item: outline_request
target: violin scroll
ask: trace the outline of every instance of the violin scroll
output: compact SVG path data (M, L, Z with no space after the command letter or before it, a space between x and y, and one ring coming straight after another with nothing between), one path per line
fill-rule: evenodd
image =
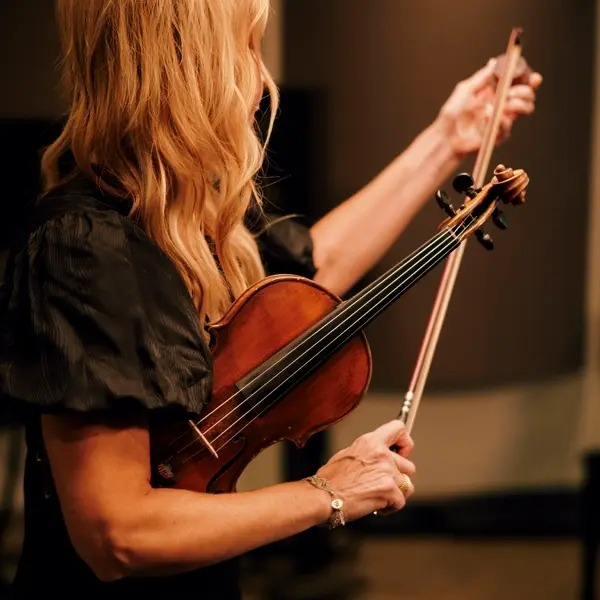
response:
M456 211L452 205L447 194L441 189L436 194L436 201L449 217L440 225L440 229L449 229L463 241L472 235L488 250L495 248L492 238L482 230L481 226L491 218L493 223L500 229L505 230L508 226L504 215L497 205L501 202L518 206L525 202L527 188L529 184L529 177L524 170L508 168L501 164L496 167L493 177L489 183L482 188L475 188L473 177L467 173L463 173L456 176L453 182L453 186L456 191L466 197L464 204Z
M494 188L494 192L498 194L501 200L506 204L510 203L514 205L522 205L525 201L526 193L526 189L529 183L529 177L522 169L514 170L503 165L498 165L494 171L494 177L491 183Z

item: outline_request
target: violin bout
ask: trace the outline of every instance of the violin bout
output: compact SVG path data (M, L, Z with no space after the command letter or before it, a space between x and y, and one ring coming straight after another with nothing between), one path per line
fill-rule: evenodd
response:
M151 483L155 487L172 487L210 493L230 493L236 491L237 481L250 462L265 449L282 440L288 440L301 448L313 434L330 427L345 417L357 407L370 383L372 362L369 345L363 333L358 333L294 389L277 403L268 392L261 397L251 393L240 393L245 376L302 335L340 305L340 300L315 282L301 277L284 275L269 277L256 284L238 299L221 321L211 327L214 376L212 397L197 420L158 424L151 433L153 474Z

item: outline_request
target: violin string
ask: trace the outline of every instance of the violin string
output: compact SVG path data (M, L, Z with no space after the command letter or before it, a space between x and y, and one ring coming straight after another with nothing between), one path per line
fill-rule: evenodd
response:
M346 302L336 316L328 322L327 325L332 325L340 318L344 317L354 305L365 293L382 287L386 290L389 286L390 279L394 285L399 274L397 269L402 265L397 265L397 267L390 271L383 279L375 281L366 287L358 294ZM194 424L197 426L200 424L230 401L234 399L250 386L253 384L253 380L245 385ZM404 266L403 274L407 267L419 266L421 262L429 257L431 253L422 255L417 250ZM289 356L289 353L287 353L264 370L260 376L264 376ZM436 242L453 231L449 229L444 229L430 240L428 244ZM455 228L454 235L460 237L465 227L462 223ZM301 343L307 343L321 332L317 329ZM315 347L312 346L295 360L297 360ZM272 382L274 378L272 378L262 385ZM436 252L438 248L436 247L432 252ZM410 275L415 273L411 270ZM412 266L410 263L411 259L413 262ZM347 321L347 318L341 322Z
M366 287L358 294L346 302L343 307L334 318L329 321L328 325L332 325L338 319L345 316L347 311L351 309L355 302L360 300L360 296L379 287L385 286L386 283L398 276L397 268L401 268L399 264L397 267L390 271L383 279L374 281ZM253 382L252 380L227 398L193 424L197 427L207 420L211 416L243 393ZM418 267L419 263L428 258L428 254L421 255L417 249L408 259L405 267ZM433 237L427 244L435 243L453 230L448 229L444 229ZM263 371L261 375L265 375L274 369L279 364L287 358L288 353L275 362ZM244 402L232 408L230 412L225 415L217 422L207 430L202 433L205 434L238 409ZM169 448L179 440L187 435L190 431L186 431L175 437L169 442ZM263 386L271 382L275 378L272 378L252 393L246 401L250 399L261 390ZM320 333L318 329L304 340L305 344ZM455 235L459 235L463 232L459 230L465 226L460 223L454 232ZM188 444L178 451L185 450L190 444ZM305 355L305 351L298 359ZM413 275L414 271L409 274ZM433 251L437 251L437 247Z
M208 428L203 433L204 436L234 413L241 407L252 399L252 397L259 393L275 379L275 376L257 388L254 392ZM455 237L449 237L447 241L440 247L439 246L427 255L423 256L410 267L420 266L417 263L426 261L425 267L435 261L439 256L444 254L447 248L455 242ZM212 444L241 420L251 413L253 409L251 409L242 415L228 427L208 443ZM254 408L265 402L271 394L275 392L299 371L296 370L266 395ZM368 310L362 314L362 318L369 314L378 307L381 303L386 301L389 296L389 293L373 307L368 308L368 303L364 308ZM306 350L292 362L289 366L293 366L293 364L299 362L304 356L313 351L318 342ZM210 414L214 414L218 409L240 394L240 390L219 405L219 406L212 410ZM347 327L344 331L331 341L320 351L314 356L318 356L324 350L328 348L337 339L347 331ZM382 287L385 282L389 284L384 287L384 291L390 287L395 287L398 282L396 281L389 282L389 278L384 282L382 281L378 287ZM182 452L192 445L196 444L199 440L195 438L175 453L178 454ZM414 274L417 269L413 269L408 275L405 271L401 274L395 273L396 279L405 277L410 278L410 275ZM332 330L330 334L339 329L350 317L347 317ZM399 291L403 293L410 285ZM283 358L276 362L280 362L286 357ZM205 421L204 417L200 422ZM448 233L448 230L443 233ZM258 416L262 414L263 410Z
M268 398L297 373L306 363L301 360L304 355L310 354L314 349L318 342L298 357L293 360L289 366L293 366L295 363L302 362L301 366L290 374L285 380L280 383L259 401L258 406L268 399ZM395 292L393 291L384 297L379 299L374 306L369 307L365 306L365 311L361 313L360 319L367 317L389 298ZM314 354L311 354L311 358L317 357L330 347L337 339L349 331L350 327L347 327ZM212 444L237 423L251 412L252 409L245 413L210 442ZM443 253L445 249L452 245L453 240L444 243L442 251L436 253L433 258L426 263L425 267L432 263ZM351 317L347 317L344 321L336 326L329 334L335 333ZM257 393L276 378L272 378L255 391L253 394ZM205 431L205 433L212 429L225 419L221 419ZM401 294L410 287L410 283L399 290ZM236 409L248 402L251 397L250 395L245 401L236 406ZM393 282L388 287L396 287ZM259 416L265 412L264 412L257 415Z
M216 450L217 454L225 447L236 438L255 420L264 414L265 410L267 410L276 403L276 400L267 406L262 412L257 414L240 428L238 431L227 440ZM211 446L221 437L235 426L239 422L249 415L253 409L250 409L240 416L237 420L224 430L212 440L210 442ZM269 392L257 405L257 406L265 402L272 393L274 392L298 371L296 371L274 389ZM181 462L184 463L192 459L206 449L203 447ZM380 302L363 314L363 317L376 309ZM443 250L437 253L433 260L445 251ZM335 341L339 335L327 345L325 349ZM400 291L402 293L410 286L404 286L406 287ZM238 405L242 406L247 400ZM446 244L445 247L446 248L452 244ZM323 351L323 349L317 353L317 355ZM347 329L340 334L343 335ZM382 300L385 301L387 297ZM225 419L221 419L220 422ZM260 387L258 391L260 391Z
M444 244L441 249L438 248L434 253L430 253L429 257L424 257L429 259L425 267L433 262L441 255L443 255L447 248L451 246L456 241L455 238L450 238ZM213 439L209 442L212 445L239 422L249 415L255 407L243 414ZM256 415L228 440L216 450L217 454L221 450L234 439L257 418L264 414L264 410ZM256 406L263 403L282 385L297 373L298 369L267 394ZM387 294L384 298L380 299L375 305L370 307L362 315L363 318L376 310L379 305L387 300L391 294ZM332 340L314 356L318 356L342 335L347 332L349 328L345 328L338 336ZM256 394L264 387L269 384L272 379L267 382L241 403L235 407L237 409L249 401L252 395ZM202 448L195 453L184 460L186 462L199 454L205 448ZM299 361L302 356L314 348L314 345L290 364L291 365ZM223 417L209 428L205 433L210 430L223 421L227 417ZM400 294L410 287L410 283L400 290ZM180 453L192 444L188 444L176 453ZM344 322L338 324L332 333L339 329ZM274 402L266 407L267 410ZM200 440L194 440L195 443ZM227 416L233 412L232 410ZM387 286L393 285L393 283ZM460 238L460 233L458 237Z

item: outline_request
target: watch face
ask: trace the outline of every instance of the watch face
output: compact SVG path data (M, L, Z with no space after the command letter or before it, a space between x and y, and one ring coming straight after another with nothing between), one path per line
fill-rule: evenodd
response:
M336 510L338 510L342 508L343 506L343 501L340 499L336 499L331 502L331 506Z

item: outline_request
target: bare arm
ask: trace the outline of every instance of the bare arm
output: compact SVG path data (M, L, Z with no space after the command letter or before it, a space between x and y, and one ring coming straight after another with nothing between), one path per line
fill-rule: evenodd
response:
M293 535L316 525L326 523L332 513L331 498L328 493L303 481L283 484L245 493L212 495L178 490L153 489L150 485L149 434L144 422L114 425L88 423L83 417L45 416L41 419L44 439L68 533L75 549L100 580L111 581L125 577L170 575L188 571L232 558L255 548ZM391 512L401 509L414 490L412 484L402 493L405 475L414 475L415 467L408 459L413 443L403 423L396 420L358 438L350 447L338 452L317 474L327 479L344 503L343 510L346 520L351 521L380 510ZM400 455L388 451L393 444L401 448Z
M485 118L486 110L493 98L493 91L489 86L494 77L494 60L465 81L459 83L444 105L435 121L418 136L408 148L368 185L322 218L311 230L314 243L314 260L318 270L315 280L339 295L343 295L371 269L375 266L407 227L416 214L426 202L431 200L436 189L457 169L464 158L479 149L482 140L481 133L472 129L471 124ZM502 121L499 143L507 138L517 117L532 114L535 106L535 91L543 81L539 73L532 73L528 84L514 85L509 92Z
M44 439L67 528L75 549L101 580L109 581L128 576L166 575L187 571L231 558L258 547L295 534L327 521L331 513L330 496L305 482L294 482L250 492L215 496L179 490L155 489L150 487L149 442L148 431L143 424L126 428L87 424L80 418L47 416L42 419Z
M377 177L354 196L331 211L312 227L311 234L314 244L314 258L317 269L315 280L339 295L343 295L383 257L435 190L460 165L460 160L455 153L443 128L436 122L419 135L409 148L397 158Z

